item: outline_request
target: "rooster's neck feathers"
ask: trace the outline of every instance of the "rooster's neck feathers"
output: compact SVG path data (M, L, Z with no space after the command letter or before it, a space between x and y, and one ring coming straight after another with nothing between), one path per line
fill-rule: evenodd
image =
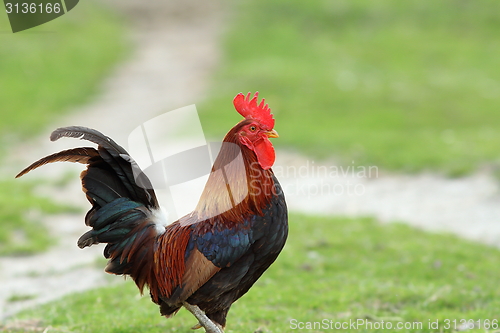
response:
M216 216L228 221L242 221L242 217L257 214L261 215L263 210L269 203L275 194L275 190L272 169L264 170L259 164L255 153L244 145L238 139L238 131L240 126L237 125L227 134L223 142L222 147L216 159L204 190L197 206L191 217L196 216L197 221L208 219Z

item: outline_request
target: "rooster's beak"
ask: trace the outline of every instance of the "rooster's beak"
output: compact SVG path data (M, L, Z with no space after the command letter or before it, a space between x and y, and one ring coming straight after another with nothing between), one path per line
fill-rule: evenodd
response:
M273 129L274 130L269 131L265 133L269 138L278 138L279 136L277 131Z

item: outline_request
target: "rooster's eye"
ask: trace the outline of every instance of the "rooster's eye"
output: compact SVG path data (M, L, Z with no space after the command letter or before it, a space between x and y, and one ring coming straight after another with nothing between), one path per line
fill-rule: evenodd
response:
M252 132L256 130L256 126L251 126L250 129Z

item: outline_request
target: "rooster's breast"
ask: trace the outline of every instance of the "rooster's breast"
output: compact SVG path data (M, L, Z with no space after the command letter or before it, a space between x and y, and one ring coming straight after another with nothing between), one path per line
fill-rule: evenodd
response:
M222 266L221 270L202 286L188 299L188 303L197 305L206 312L224 311L230 307L232 303L246 293L270 265L274 262L284 246L288 233L288 226L287 209L283 192L278 182L275 178L276 195L273 195L269 204L263 211L263 215L252 215L241 224L241 228L221 231L226 238L226 242L219 242L216 251L209 251L215 247L204 239L202 247L210 249L206 251L201 250L209 260L213 260L214 264L220 265L226 263L221 261L226 254L237 253L239 258L227 266ZM209 238L218 237L211 234Z

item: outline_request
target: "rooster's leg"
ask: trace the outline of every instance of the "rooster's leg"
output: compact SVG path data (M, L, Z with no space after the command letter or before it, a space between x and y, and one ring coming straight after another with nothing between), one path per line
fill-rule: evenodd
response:
M221 327L215 323L205 315L205 314L198 306L189 304L190 303L184 302L183 303L184 307L194 315L198 320L200 325L205 328L206 333L224 333L222 327ZM192 328L197 328L196 326Z

